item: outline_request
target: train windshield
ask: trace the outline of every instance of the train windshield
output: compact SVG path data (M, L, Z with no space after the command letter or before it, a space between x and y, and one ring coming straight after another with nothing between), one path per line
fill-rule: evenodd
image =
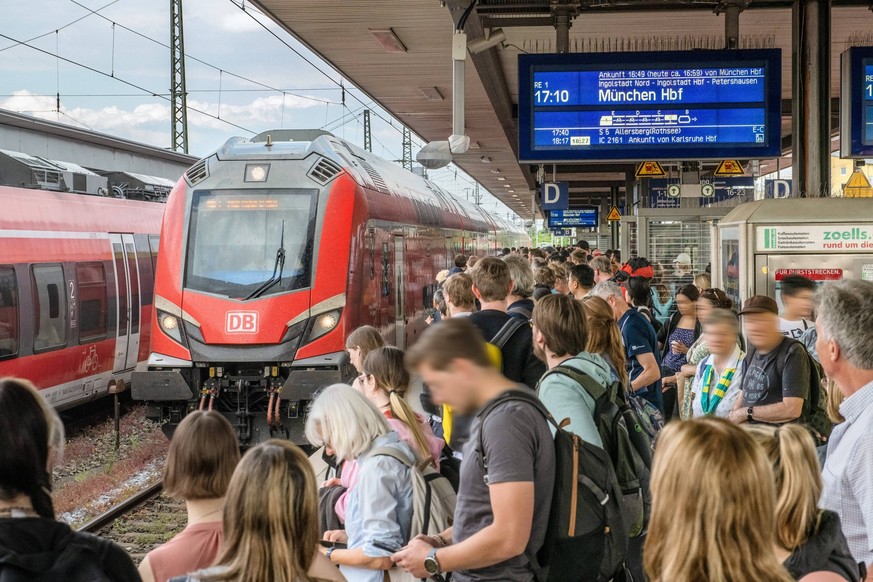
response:
M287 190L199 191L194 193L187 253L185 287L191 289L236 298L277 294L308 287L310 283L317 198L317 190ZM281 265L277 258L280 249L284 249L284 260ZM265 289L265 283L279 279Z

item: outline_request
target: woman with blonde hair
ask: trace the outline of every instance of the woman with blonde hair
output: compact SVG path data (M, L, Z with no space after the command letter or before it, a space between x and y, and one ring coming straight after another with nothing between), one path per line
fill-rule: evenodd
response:
M587 352L597 354L604 358L611 367L615 379L619 380L623 386L629 386L628 374L625 365L626 357L620 330L616 324L612 308L605 300L597 296L589 295L582 300L582 305L585 312L588 331L585 350Z
M89 582L96 580L119 582L139 579L135 566L122 548L108 540L72 530L68 525L55 520L51 491L52 469L62 458L64 445L64 428L56 412L29 381L10 378L0 379L0 580L28 580L76 582Z
M773 521L769 516L775 515L775 490L770 466L763 451L743 429L722 419L707 418L668 424L662 432L655 456L652 475L652 507L644 558L647 574L652 582L788 582L792 579L775 555L776 533Z
M406 399L410 387L411 379L404 363L404 351L390 345L370 352L363 364L363 393L386 417L392 429L398 433L401 439L411 446L421 459L430 459L435 468L439 469L439 460L446 441L435 436L429 424L416 414Z
M315 477L308 458L299 447L286 441L272 439L253 447L240 461L229 484L223 519L224 538L221 552L214 566L177 579L172 582L264 582L288 582L343 581L344 577L319 553L317 496Z
M171 540L148 553L140 564L139 571L144 582L161 581L210 566L218 555L222 538L222 514L225 504L225 495L235 468L240 458L238 441L230 421L216 411L195 411L188 414L177 427L171 440L164 469L163 484L165 494L185 500L188 517L187 527Z
M413 514L413 495L410 465L415 463L416 457L412 449L392 431L385 416L360 392L346 385L336 384L324 389L312 403L306 423L305 434L311 444L333 450L340 461L358 461L357 481L350 494L346 517L345 530L332 530L325 532L324 539L329 542L347 544L346 548L332 547L324 552L350 582L383 582L385 572L393 567L391 556L409 541Z
M760 425L747 426L747 429L766 454L773 468L777 497L775 511L777 554L791 575L799 581L810 575L836 574L841 581L857 582L861 579L859 567L852 557L837 513L817 508L823 487L819 464L813 440L807 429L800 425L790 424L779 427Z

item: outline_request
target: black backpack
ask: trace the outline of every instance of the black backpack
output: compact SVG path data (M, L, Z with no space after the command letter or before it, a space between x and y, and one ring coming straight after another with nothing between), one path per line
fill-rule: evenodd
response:
M826 399L822 397L821 379L824 375L820 364L811 356L803 343L792 338L788 338L787 341L783 341L779 349L776 360L776 367L777 375L781 378L791 346L798 343L803 349L803 353L807 359L810 371L808 393L808 406L804 405L804 412L798 421L809 429L819 446L827 443L833 428L833 424L827 415L826 404ZM754 348L750 348L750 354L754 353Z
M555 481L546 538L543 546L536 555L526 555L535 573L538 582L564 582L571 580L598 582L619 579L624 574L628 543L628 536L621 510L621 493L611 460L604 450L581 440L578 436L563 429L540 401L530 391L510 390L494 400L479 413L480 427L477 449L487 480L488 462L484 448L484 423L489 413L500 404L512 401L526 402L537 409L556 430L554 441L556 460Z
M621 383L616 381L606 388L589 375L571 366L559 365L546 372L540 381L553 374L565 375L581 386L595 402L594 419L605 450L611 459L622 495L621 506L629 537L635 538L646 535L651 505L650 484L652 463L653 443L636 410L631 406Z

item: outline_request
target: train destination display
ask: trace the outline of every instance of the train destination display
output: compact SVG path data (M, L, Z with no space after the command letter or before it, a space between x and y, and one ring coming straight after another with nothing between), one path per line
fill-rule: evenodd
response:
M840 98L841 114L841 158L873 158L873 47L853 47L841 54L841 94Z
M603 160L674 160L775 157L780 154L781 50L700 51L694 52L519 55L519 94L520 158L522 162L541 162Z

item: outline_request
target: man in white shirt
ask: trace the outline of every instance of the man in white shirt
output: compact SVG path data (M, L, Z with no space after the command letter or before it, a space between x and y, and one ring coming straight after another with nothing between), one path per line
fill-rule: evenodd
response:
M823 285L818 293L817 351L826 376L834 381L846 398L839 408L846 421L835 427L829 441L826 461L823 471L823 492L819 506L838 513L853 559L866 564L868 571L873 572L873 344L870 334L873 329L873 283L856 280L847 280ZM869 574L866 581L873 582L873 574Z
M817 284L812 280L798 274L791 274L782 279L780 283L783 311L780 321L780 329L783 335L795 339L799 339L807 329L813 327L812 316L813 307Z

